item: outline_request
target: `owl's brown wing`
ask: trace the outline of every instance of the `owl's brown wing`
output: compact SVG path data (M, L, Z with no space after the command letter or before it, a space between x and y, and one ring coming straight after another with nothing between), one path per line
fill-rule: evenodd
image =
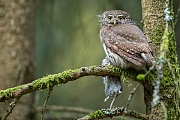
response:
M112 52L117 54L122 58L135 65L136 66L144 66L142 65L148 66L152 66L154 63L154 59L151 53L151 50L150 50L148 45L144 43L130 43L114 44L115 43L111 40L107 41L104 41L105 44L107 48L109 48Z
M130 25L129 28L123 29L119 29L119 26L116 27L112 29L106 29L104 33L102 31L101 38L102 40L107 48L108 48L114 53L115 53L125 60L139 67L148 66L152 66L154 63L154 58L153 58L151 50L149 46L146 38L140 29L136 26L135 27ZM135 33L133 32L134 30L135 32ZM139 31L139 35L138 33Z

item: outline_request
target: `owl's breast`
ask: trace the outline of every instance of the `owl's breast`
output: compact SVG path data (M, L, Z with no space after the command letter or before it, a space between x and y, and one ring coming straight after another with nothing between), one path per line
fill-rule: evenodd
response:
M103 47L106 54L106 55L112 64L119 67L123 68L127 68L128 66L127 65L127 61L121 57L117 54L110 50L109 47L107 47L103 42Z

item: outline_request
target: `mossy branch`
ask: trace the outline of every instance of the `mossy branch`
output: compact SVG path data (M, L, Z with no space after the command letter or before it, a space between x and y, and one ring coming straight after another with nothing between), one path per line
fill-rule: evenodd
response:
M94 120L106 118L111 118L117 116L127 116L133 118L137 118L143 120L149 120L149 116L141 113L137 113L136 111L129 110L125 110L125 108L123 107L119 108L121 107L115 107L117 108L110 109L106 109L98 110L92 113L89 113L91 114L85 116L85 117L77 119L78 120Z
M39 90L45 89L60 84L64 84L70 81L73 81L81 77L86 76L92 76L90 75L101 76L110 75L117 76L121 76L121 74L125 75L133 79L134 77L135 79L135 74L137 75L138 73L133 72L130 70L120 70L122 69L109 65L111 66L98 66L82 67L78 69L72 70L67 70L63 72L56 74L48 75L46 76L33 81L33 82L26 84L21 85L16 87L5 89L7 90L0 90L0 102L2 102L11 98L18 98L22 96L23 95Z

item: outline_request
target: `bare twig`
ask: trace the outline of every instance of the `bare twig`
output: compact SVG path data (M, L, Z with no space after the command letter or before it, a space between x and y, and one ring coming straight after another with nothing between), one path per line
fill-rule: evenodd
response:
M2 119L2 120L6 120L8 116L12 113L13 110L16 105L17 102L19 101L20 97L16 98L14 98L14 99L10 104L10 108L9 109Z
M136 86L137 87L134 87L132 91L131 91L129 96L128 99L126 106L126 109L128 109L130 103L134 94L138 88L140 84L139 82Z
M53 87L49 87L49 90L47 98L46 97L42 110L41 108L41 112L42 116L41 114L41 120L45 119L44 118L44 111L47 106L46 106L48 101L50 97L50 95L53 89Z

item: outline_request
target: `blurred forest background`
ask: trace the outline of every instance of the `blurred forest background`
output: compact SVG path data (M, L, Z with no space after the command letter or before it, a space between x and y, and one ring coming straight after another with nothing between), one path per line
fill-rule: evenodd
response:
M99 38L99 20L96 15L102 14L105 10L120 9L129 12L132 18L137 24L142 29L141 18L141 0L38 0L36 4L36 66L36 79L49 74L58 73L68 69L74 69L86 66L96 65L100 65L102 60L105 56L102 45ZM90 76L92 77L84 77L78 80L62 85L55 87L48 102L48 105L72 106L85 108L95 110L109 107L111 99L104 103L104 98L106 97L104 91L104 85L101 77ZM140 87L135 94L131 103L129 109L137 110L139 112L145 113L145 106L143 100L143 89L144 88ZM133 82L130 87L128 83L123 83L123 92L116 100L114 104L116 106L125 106L130 92L137 83ZM48 90L44 90L42 91L36 92L36 105L41 106L43 105L44 101L47 96ZM177 48L180 52L180 34L180 22L179 20L175 27L176 29ZM180 2L179 0L174 0L174 10L176 15Z

